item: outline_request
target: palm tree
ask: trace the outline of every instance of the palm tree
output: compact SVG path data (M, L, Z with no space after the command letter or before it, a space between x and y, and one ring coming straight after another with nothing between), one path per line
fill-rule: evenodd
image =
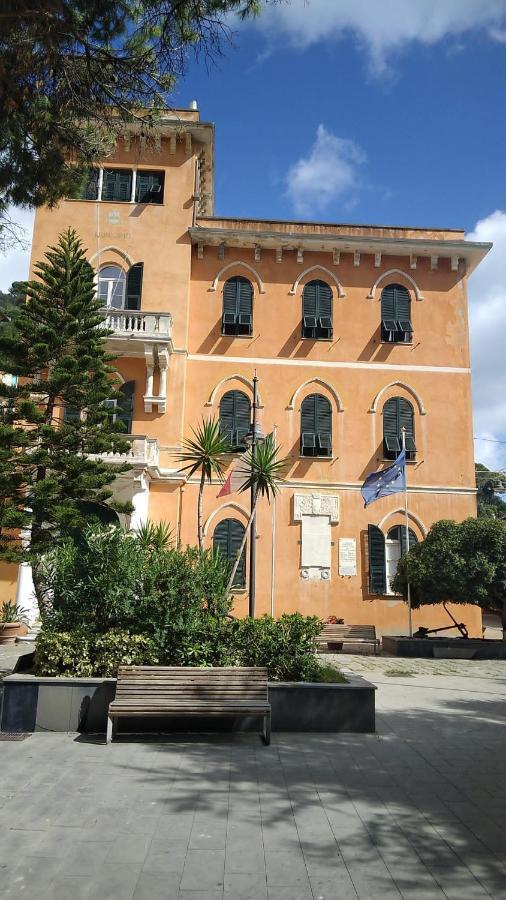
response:
M201 472L198 500L198 541L199 549L203 550L204 540L202 516L203 496L205 482L211 483L214 474L220 481L224 481L224 469L222 461L224 455L233 451L229 442L221 433L219 421L215 419L203 419L197 429L192 429L194 438L183 441L183 451L178 457L178 461L188 464L181 468L191 477L197 470Z
M249 518L246 526L241 544L230 575L226 590L226 597L230 593L236 573L256 511L257 502L260 496L266 497L268 501L277 494L280 484L283 480L283 474L289 463L289 458L278 459L279 447L276 446L272 435L268 435L264 441L256 444L254 452L249 450L244 459L244 468L250 472L240 489L241 493L252 489L254 500Z

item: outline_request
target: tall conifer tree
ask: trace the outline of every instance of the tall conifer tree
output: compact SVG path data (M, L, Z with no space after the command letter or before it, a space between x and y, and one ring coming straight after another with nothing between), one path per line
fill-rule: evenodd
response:
M72 530L84 526L91 503L105 504L113 495L110 486L118 472L128 470L128 465L113 466L92 455L108 452L125 452L129 446L111 412L120 397L111 355L106 352L107 335L94 283L94 274L76 232L69 229L60 236L58 244L47 251L45 260L35 266L36 279L27 283L25 303L0 321L0 372L17 377L16 385L0 382L0 557L8 561L26 559L32 562L35 588L40 605L44 600L38 565L41 555ZM110 504L119 511L128 511L128 504Z

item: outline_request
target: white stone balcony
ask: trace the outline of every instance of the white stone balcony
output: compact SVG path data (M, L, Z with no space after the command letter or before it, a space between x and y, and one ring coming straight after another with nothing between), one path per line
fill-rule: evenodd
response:
M140 342L139 355L144 355L143 344L146 342L168 344L171 339L172 322L170 313L152 312L106 308L103 311L106 327L112 331L110 339L114 341Z
M104 326L110 330L108 341L110 351L120 356L143 358L146 364L146 383L144 397L144 407L146 412L157 411L162 414L166 409L167 372L170 353L172 349L172 319L170 313L117 309L109 307L101 309L104 316ZM159 369L159 390L157 395L153 395L154 375L155 369Z
M124 453L105 453L90 457L93 458L98 458L113 465L117 464L128 463L135 469L157 467L159 462L159 449L158 440L144 435L136 435L126 434L121 436L130 442L130 449Z

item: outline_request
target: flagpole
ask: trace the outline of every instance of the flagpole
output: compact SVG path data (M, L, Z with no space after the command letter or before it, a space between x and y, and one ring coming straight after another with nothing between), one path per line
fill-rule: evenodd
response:
M250 529L249 589L249 616L255 618L256 580L256 512L255 508L256 498L256 490L252 483L250 500L252 517ZM255 370L253 380L253 404L252 429L251 458L255 460L258 397L257 388L258 379L256 369Z
M406 552L409 552L409 527L408 504L407 477L407 466L405 460L404 473L405 471L404 486L404 496L405 518L405 530ZM411 596L410 584L408 579L407 586L408 621L409 637L413 636L412 619ZM402 427L402 451L406 451L406 432L405 427Z

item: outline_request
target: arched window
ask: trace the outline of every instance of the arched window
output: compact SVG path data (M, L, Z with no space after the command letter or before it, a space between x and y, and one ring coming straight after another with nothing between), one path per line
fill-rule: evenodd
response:
M98 275L98 294L104 306L118 309L139 310L141 306L143 271L143 262L132 265L127 274L119 266L108 265L101 268Z
M331 405L327 398L319 394L311 394L303 400L301 408L301 455L310 457L331 456L332 450L332 414Z
M225 281L223 292L223 307L222 330L223 335L244 336L250 336L252 332L252 307L253 289L249 280L241 276L236 276Z
M233 565L237 557L238 552L243 539L245 529L243 524L238 519L224 519L216 526L213 537L213 548L219 550L223 557ZM234 587L244 587L246 583L246 545L245 545L236 573L233 584Z
M397 571L399 559L406 551L406 531L404 526L398 525L391 528L388 532L386 538L382 531L375 525L368 525L369 582L369 589L371 594L389 594L393 593L391 585ZM409 550L418 542L416 534L409 528Z
M414 411L410 402L401 397L393 397L386 402L383 408L383 454L385 459L395 459L402 449L402 429L405 428L406 458L410 460L414 459L416 451L414 427Z
M408 290L400 284L389 284L382 290L381 297L381 341L391 343L409 343L412 339L411 310L411 302Z
M229 442L235 451L246 450L244 439L250 428L250 401L246 394L240 391L233 390L224 394L220 402L219 414L220 424L220 430L222 434Z
M304 288L302 300L302 337L316 339L332 339L332 293L328 284L320 280L314 280L307 283Z
M126 273L118 266L112 265L108 265L101 268L98 275L98 295L102 301L103 306L112 308L123 309L125 305L126 281Z

